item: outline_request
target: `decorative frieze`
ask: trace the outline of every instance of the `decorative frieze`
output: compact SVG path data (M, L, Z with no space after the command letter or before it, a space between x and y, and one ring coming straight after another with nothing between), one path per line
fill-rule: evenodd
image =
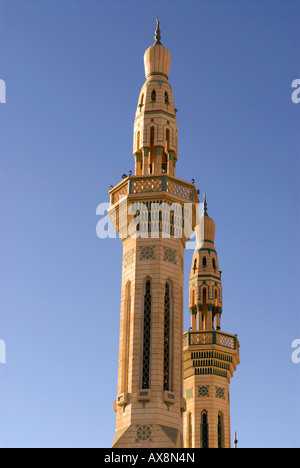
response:
M153 260L156 258L155 255L155 246L144 246L140 248L140 260Z
M198 386L198 397L208 397L209 395L209 385L206 385L202 386Z
M123 263L124 268L125 268L131 264L134 263L134 249L133 249L124 254Z
M223 387L215 386L215 390L216 392L215 394L216 398L220 398L225 400L225 388Z
M142 442L151 441L152 439L153 425L151 424L149 425L137 425L136 437L136 441L138 442Z
M163 258L164 261L167 261L171 263L176 264L176 250L164 247L164 251Z

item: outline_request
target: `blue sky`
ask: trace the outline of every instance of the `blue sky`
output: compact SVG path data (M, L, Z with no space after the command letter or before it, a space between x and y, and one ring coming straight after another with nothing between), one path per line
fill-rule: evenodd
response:
M6 80L7 104L0 104L0 255L0 339L5 340L7 348L7 364L0 364L0 447L110 447L116 426L112 402L116 399L122 246L119 239L99 239L96 235L98 203L107 202L109 186L119 182L123 173L133 169L132 144L134 114L140 89L144 82L143 53L154 42L155 16L160 17L163 43L170 51L172 56L170 79L178 112L179 154L176 176L188 180L194 178L201 193L207 192L209 213L216 223L216 246L222 272L224 304L222 330L239 335L241 362L231 383L231 429L238 431L239 447L300 447L299 421L300 366L291 362L292 341L300 337L299 310L299 140L300 106L291 102L292 81L300 77L300 2L296 0L168 0L147 2L143 0L0 0L0 79ZM188 277L193 251L187 250L185 256L185 329L189 328L188 295Z

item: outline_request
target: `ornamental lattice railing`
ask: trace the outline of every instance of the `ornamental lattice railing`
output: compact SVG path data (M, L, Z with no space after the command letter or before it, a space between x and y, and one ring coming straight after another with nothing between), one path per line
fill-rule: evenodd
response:
M116 187L116 189L111 192L111 200L112 204L118 203L120 199L127 195L133 194L157 192L166 192L188 201L197 201L198 196L195 193L195 187L191 184L185 183L175 178L163 175L155 176L154 176L129 177Z
M231 335L217 331L213 330L212 331L208 331L186 332L183 337L183 348L195 345L199 346L212 345L217 345L235 350L239 348L237 338L235 335Z

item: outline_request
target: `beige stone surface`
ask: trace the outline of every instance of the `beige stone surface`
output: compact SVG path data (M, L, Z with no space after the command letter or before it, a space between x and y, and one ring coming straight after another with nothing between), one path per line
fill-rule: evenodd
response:
M144 58L146 81L140 92L134 123L133 150L135 161L135 174L127 176L109 192L111 205L109 211L112 222L123 243L118 380L114 405L116 413L116 430L113 448L162 448L201 447L201 411L207 411L209 434L209 447L218 447L218 414L222 414L222 447L230 447L230 415L229 388L230 380L239 362L239 344L235 335L223 333L221 329L222 299L222 285L217 255L214 245L215 223L206 213L198 220L196 204L200 202L194 184L177 178L175 172L178 155L178 133L173 93L168 79L171 60L170 52L163 45L155 44L147 49ZM189 303L192 327L190 332L183 334L184 247L196 225L197 243L190 273ZM143 357L148 335L144 333L145 323L145 303L146 285L150 280L151 300L151 314L149 364L149 386L145 388ZM165 327L165 300L166 283L169 289L169 327ZM166 348L168 348L168 386L164 383L165 371ZM188 206L191 216L189 222L183 216ZM183 230L190 223L190 233ZM153 210L154 202L159 208ZM152 213L146 210L152 208Z
M203 448L202 415L204 411L207 415L208 433L208 448L231 448L230 409L230 381L239 362L239 342L236 335L225 333L221 330L222 293L221 273L219 267L216 250L214 245L215 231L215 222L207 215L207 205L205 205L205 211L200 218L196 231L197 244L194 254L190 271L189 304L191 316L191 329L183 335L183 363L184 393L187 408L184 417L184 447L189 448Z

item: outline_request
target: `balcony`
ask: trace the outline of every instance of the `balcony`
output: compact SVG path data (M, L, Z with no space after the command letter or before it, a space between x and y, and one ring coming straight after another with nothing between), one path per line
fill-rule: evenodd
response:
M190 331L185 333L183 336L183 349L194 346L201 346L215 345L234 350L239 350L239 343L236 335L227 334L219 331L212 330L210 331L198 331L194 332Z
M166 192L187 201L199 203L198 195L195 188L194 184L189 183L176 178L164 175L151 175L147 176L131 176L125 179L110 191L111 199L112 204L118 203L120 199L127 195L133 195L143 193L145 194L150 193Z

